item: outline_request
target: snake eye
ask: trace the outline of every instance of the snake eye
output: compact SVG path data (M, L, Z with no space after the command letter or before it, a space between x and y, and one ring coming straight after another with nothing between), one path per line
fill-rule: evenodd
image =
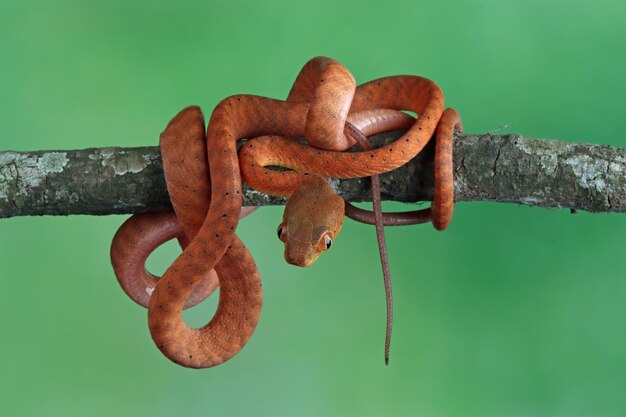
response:
M278 228L277 230L277 234L278 238L282 241L283 239L284 227L282 223Z
M326 250L328 250L332 245L332 240L329 235L325 235L324 239Z

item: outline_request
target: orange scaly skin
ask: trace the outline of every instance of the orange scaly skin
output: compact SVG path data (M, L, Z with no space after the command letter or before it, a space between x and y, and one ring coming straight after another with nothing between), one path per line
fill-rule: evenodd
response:
M250 185L268 194L290 196L301 186L311 181L313 175L340 178L355 178L390 171L409 161L421 150L432 136L443 112L443 96L438 86L425 78L410 76L388 77L358 86L350 103L350 95L354 88L352 76L335 61L324 58L315 58L303 68L287 102L249 95L227 97L213 110L206 134L206 147L197 127L203 123L201 113L195 108L184 109L170 124L162 136L163 158L167 184L177 216L191 242L158 282L148 303L148 321L151 334L157 346L171 360L184 366L198 368L215 366L235 355L249 339L258 321L261 305L261 287L257 270L250 255L235 233L242 201L240 166ZM420 117L400 139L379 149L352 153L346 153L317 149L280 137L264 136L243 146L237 157L236 140L264 135L297 136L310 135L313 141L334 138L325 146L330 149L345 149L354 142L343 135L343 124L348 113L380 108L411 110ZM182 312L186 301L214 267L219 277L221 290L217 312L208 324L198 329L189 328L183 321ZM279 165L308 173L278 172L264 169L268 165ZM345 142L336 146L335 139ZM190 151L201 146L203 151Z
M197 232L208 209L208 203L210 196L210 183L206 181L195 181L185 184L185 176L198 179L207 177L204 117L198 108L190 108L176 115L161 135L160 144L166 182L174 210L176 214L145 214L133 216L122 225L114 237L111 249L111 258L114 270L123 290L138 304L147 307L150 296L157 282L154 276L145 271L145 262L151 252L167 240L177 237L183 249L189 244L188 236L193 237ZM213 292L218 284L216 273L212 269L185 302L185 308L195 305ZM183 165L183 159L171 156L184 154L185 146L188 151L187 164ZM191 210L180 210L183 205Z
M173 212L163 213L144 213L131 216L118 230L113 239L111 249L111 261L120 286L131 299L143 307L147 307L151 295L157 283L157 278L145 269L145 263L150 254L163 243L175 238L179 239L182 248L186 247L189 242L181 225ZM184 308L188 308L203 300L214 291L217 286L217 277L214 270L210 270L208 275L194 290L184 304Z
M460 116L455 109L449 108L444 111L437 129L436 134L437 138L435 152L435 181L434 195L432 207L432 216L433 226L438 230L444 230L449 224L453 213L454 195L453 160L453 138L454 130L462 131L462 124Z
M436 229L442 231L449 225L453 213L454 195L453 160L453 143L454 131L462 131L462 124L459 113L454 109L448 108L444 112L436 130L434 196L431 208L405 212L393 213L381 213L384 226L399 226L423 223L431 221ZM393 110L372 110L374 119L385 119L384 123L372 122L361 112L349 116L348 120L350 121L367 136L373 135L384 131L402 129L406 128L406 123L400 115L393 116ZM375 217L372 212L364 210L346 203L345 212L346 216L363 223L375 224ZM400 112L396 112L413 120L413 118Z
M372 151L351 153L334 153L310 147L279 136L258 137L241 148L239 154L243 179L254 189L272 195L287 197L302 184L303 178L301 173L293 171L278 171L267 169L266 166L280 166L303 172L338 178L357 178L344 173L353 167L362 177L390 171L412 159L425 145L430 137L423 142L418 134L431 127L430 114L417 112L420 117L402 137L390 144ZM424 209L405 213L383 213L384 225L405 225L428 222L432 219L436 230L444 230L452 217L453 205L452 141L454 130L462 130L461 120L455 109L446 109L446 116L435 123L437 131L436 161L435 182L433 208ZM401 94L402 85L422 82L420 77L402 76L376 80L357 87L352 107L356 111L349 115L359 128L365 127L364 133L368 136L390 130L403 129L416 119L409 116L394 116L394 111L385 108L404 100L395 96L394 100L378 99L371 90L375 85L392 94ZM372 213L353 207L346 206L346 214L360 222L375 224ZM381 108L363 110L363 95L381 104ZM415 111L419 106L406 105L405 109ZM316 167L311 162L318 158L322 161ZM398 162L398 156L406 158L409 154L408 159ZM349 138L348 147L356 143ZM394 89L394 79L400 79ZM438 100L440 92L433 97ZM393 108L404 109L397 105Z
M121 287L131 299L145 308L157 282L157 278L146 270L145 263L150 254L159 246L170 239L177 238L183 250L191 240L186 236L195 236L202 223L208 209L210 194L210 182L205 180L199 181L187 181L191 178L208 178L208 170L206 159L206 141L203 115L199 108L191 107L175 116L161 136L160 147L168 189L175 212L157 213L145 213L132 216L119 228L113 239L111 247L111 261ZM210 295L218 287L218 277L212 269L200 284L198 284L184 304L184 309L195 305ZM245 207L241 209L240 218L252 212L255 208Z
M189 243L189 239L174 212L164 212L162 213L145 213L133 215L123 223L114 236L111 248L111 261L115 274L122 289L131 299L141 306L147 308L149 299L156 285L158 277L146 270L145 264L151 253L162 244L172 239L177 238L183 250ZM215 270L211 270L206 277L193 291L184 304L185 309L194 306L212 294L218 285L218 278ZM243 207L240 214L241 219L256 209L255 207Z
M263 169L264 166L276 165L317 175L345 179L369 176L390 171L406 163L420 152L432 136L443 111L443 96L438 86L430 80L415 76L399 76L384 78L367 83L357 87L350 112L381 108L413 111L420 116L410 129L400 138L392 143L372 151L351 153L335 152L318 149L278 136L270 136L260 137L242 147L239 154L244 180L253 188L268 194L280 196L287 196L300 185L302 178L300 174L290 171L280 172ZM302 110L293 107L292 114ZM276 109L284 111L289 108Z
M297 77L287 98L287 102L300 103L310 103L305 124L304 136L309 144L316 148L337 151L342 151L350 147L351 140L344 135L344 125L355 93L356 83L351 73L341 64L335 60L324 57L316 57L307 62L301 70Z
M215 200L215 193L220 193L223 201L228 201L229 192L224 190L216 180L212 181L212 191L206 185L208 176L205 155L221 145L208 142L200 141L201 153L193 152L194 138L188 135L189 126L203 125L202 113L196 108L187 108L172 121L161 137L161 146L164 159L168 161L164 166L169 192L173 199L173 205L179 218L188 219L186 229L193 238L190 244L168 269L156 286L148 306L148 318L150 330L155 342L167 357L175 362L188 367L210 367L223 362L239 352L251 336L259 319L262 301L260 278L253 260L243 244L234 233L241 206L241 190L232 190L233 200L240 200L235 211L225 210L217 215L224 220L211 223L203 222L202 213L197 214L199 209L215 215L215 208L220 209L220 204L208 205L208 197ZM215 268L220 280L220 296L218 309L213 319L202 328L194 329L187 326L182 319L183 302L210 268ZM212 178L219 177L214 172Z

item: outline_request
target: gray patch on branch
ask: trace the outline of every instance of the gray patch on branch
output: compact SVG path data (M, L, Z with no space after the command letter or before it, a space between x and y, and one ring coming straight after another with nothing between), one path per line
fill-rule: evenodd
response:
M125 175L129 173L139 173L155 160L155 156L147 154L141 155L134 152L128 152L114 148L103 148L88 156L90 159L100 161L102 166L112 168L115 175Z
M564 163L572 168L572 170L577 179L577 183L582 187L595 189L600 192L604 191L607 185L604 179L604 175L607 171L609 163L604 160L595 160L587 155L578 155L576 156L565 159Z
M29 195L34 188L38 187L51 175L57 173L61 173L69 162L66 152L48 152L30 155L14 152L0 153L0 198L7 200L11 198L11 188L15 188L15 195L19 197L25 197Z

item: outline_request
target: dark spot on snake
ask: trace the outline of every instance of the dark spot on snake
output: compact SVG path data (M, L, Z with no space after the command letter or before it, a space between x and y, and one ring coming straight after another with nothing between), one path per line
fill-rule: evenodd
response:
M227 217L227 214L225 213L221 216L223 217Z

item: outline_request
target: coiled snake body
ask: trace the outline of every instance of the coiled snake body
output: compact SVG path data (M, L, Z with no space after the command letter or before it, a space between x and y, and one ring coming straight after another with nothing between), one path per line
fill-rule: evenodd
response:
M443 96L437 84L422 77L410 76L387 77L356 87L351 75L341 64L328 58L318 57L305 64L286 101L248 95L231 96L220 102L212 113L205 137L203 116L197 107L186 108L172 120L161 136L161 148L167 185L176 215L154 214L133 217L120 228L112 243L111 258L120 283L136 302L148 306L149 328L155 344L172 361L188 367L203 368L218 365L238 353L252 335L259 318L261 306L261 283L253 259L235 232L242 209L242 176L251 187L268 194L290 197L279 235L286 241L285 257L290 262L304 266L314 261L336 236L343 220L343 201L334 195L323 177L352 178L375 175L392 170L406 163L422 150L437 128L435 195L432 211L422 211L412 217L412 223L424 221L432 216L435 227L442 229L448 224L452 211L452 183L451 140L453 128L461 128L458 114L450 109L443 111ZM356 142L343 132L347 120L367 134L411 126L399 140L377 149L341 153ZM148 253L161 242L177 236L184 250L157 282L145 272L143 265ZM220 292L217 312L208 324L200 328L191 328L183 321L182 310L206 297L216 286L215 272L219 278ZM411 216L383 215L384 224L409 223ZM237 141L244 138L257 138L246 143L237 153ZM417 121L396 110L410 110L418 115ZM268 170L269 165L286 167L292 171ZM309 145L293 140L293 136L305 136ZM373 222L373 215L360 213L363 221ZM149 234L144 241L137 234ZM301 224L304 220L310 225L303 228ZM331 204L322 208L318 204Z

